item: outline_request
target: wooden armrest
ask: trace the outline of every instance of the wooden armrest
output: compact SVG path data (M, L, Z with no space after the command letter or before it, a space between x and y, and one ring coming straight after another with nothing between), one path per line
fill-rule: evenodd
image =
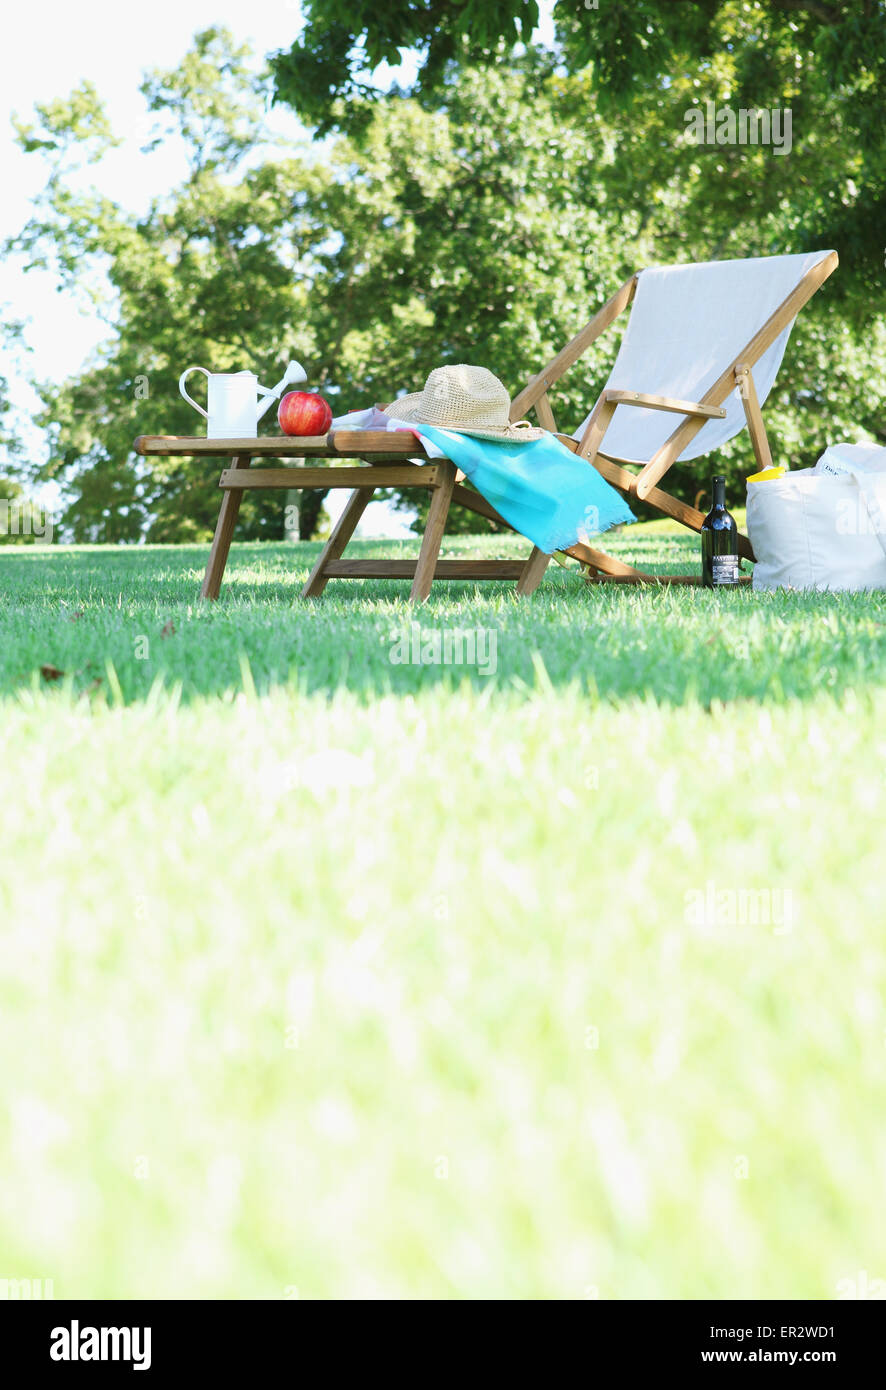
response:
M627 404L664 411L708 418L725 418L726 412L723 408L654 395L617 389L609 389L604 392L604 399L615 404Z

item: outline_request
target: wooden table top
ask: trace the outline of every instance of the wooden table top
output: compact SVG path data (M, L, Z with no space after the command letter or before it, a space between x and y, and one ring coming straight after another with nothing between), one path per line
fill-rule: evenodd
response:
M410 431L397 432L352 430L337 430L322 436L273 436L233 439L208 439L204 437L142 435L134 441L135 452L144 456L234 457L239 456L282 458L325 457L366 457L389 458L428 457L421 440Z

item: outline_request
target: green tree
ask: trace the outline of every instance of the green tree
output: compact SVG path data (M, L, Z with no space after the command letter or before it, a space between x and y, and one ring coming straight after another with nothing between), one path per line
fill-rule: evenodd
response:
M694 187L690 220L698 221L713 201L723 222L767 219L773 207L780 210L780 228L801 244L834 246L844 265L838 294L858 286L879 297L883 291L883 226L886 219L886 139L882 117L882 93L886 84L886 3L882 0L856 0L848 5L820 0L640 0L630 5L559 0L554 10L558 70L582 75L586 117L601 103L620 127L646 132L649 108L659 109L665 146L678 147L686 101L727 101L734 107L792 108L795 150L789 159L769 160L764 178L735 178L737 158L724 159L722 146L705 152L704 181ZM369 99L384 100L367 82L381 60L396 63L403 48L417 48L420 58L418 94L429 104L458 83L462 67L485 61L491 70L508 61L516 37L527 44L538 10L530 0L472 0L468 5L436 0L379 9L366 0L308 0L305 31L291 47L272 56L276 98L290 103L323 132L336 127L364 128ZM627 184L640 186L636 170L622 164ZM641 183L651 197L662 183ZM649 164L649 150L641 155L640 170Z
M212 29L199 34L178 70L148 74L141 88L157 126L149 148L175 134L186 153L190 170L186 182L137 218L93 190L82 191L81 164L100 159L114 141L97 93L85 84L67 99L37 107L35 122L19 127L20 145L48 163L48 180L34 216L10 247L27 255L29 265L49 268L107 324L108 338L84 371L62 385L40 384L45 407L39 421L50 436L49 461L34 472L62 484L68 501L61 522L74 539L179 541L206 539L218 509L217 476L204 461L136 459L131 444L138 433L196 433L195 412L180 398L176 383L183 367L194 361L221 371L251 367L265 383L277 380L290 355L311 359L313 344L306 324L312 255L329 233L311 211L317 191L329 177L305 159L256 157L267 140L262 83L225 30ZM241 535L282 537L282 504L251 493L244 502Z
M139 220L100 196L75 188L70 166L83 144L68 137L85 123L96 134L88 155L97 159L111 138L95 95L86 90L44 109L20 138L53 164L41 208L14 243L36 265L49 266L108 320L109 341L83 372L60 386L43 386L51 458L38 474L62 482L69 496L63 522L74 538L104 540L197 540L207 536L218 507L216 481L203 463L135 459L131 443L137 433L193 431L193 413L176 392L178 373L191 360L222 370L249 364L271 381L291 354L306 362L312 380L339 410L390 399L400 388L416 389L439 361L489 362L515 390L558 343L577 308L608 292L619 260L594 209L572 198L572 173L584 157L585 133L579 126L553 136L557 115L549 98L533 95L543 65L535 57L509 71L467 74L444 109L426 111L416 101L393 99L372 110L364 141L341 137L323 161L275 155L250 161L264 135L254 113L251 142L245 134L255 78L230 54L228 40L211 30L176 73L152 75L143 88L159 119L174 120L194 160L188 181ZM252 493L243 506L245 536L281 535L282 505ZM226 102L210 98L214 71L225 72ZM306 530L319 508L316 495L302 510ZM103 292L94 267L104 268L110 290Z
M506 64L462 68L419 99L397 95L365 101L358 133L341 133L319 153L282 154L268 147L257 106L263 84L222 34L209 30L176 72L151 76L143 88L159 121L178 131L191 155L190 177L139 220L72 183L68 162L85 143L64 144L75 121L87 133L92 158L110 138L93 93L43 109L27 137L52 165L44 202L17 242L36 263L48 264L107 316L110 339L94 363L72 380L44 391L52 457L42 476L58 477L69 488L68 529L81 538L183 540L207 536L218 507L215 470L193 462L135 459L130 446L136 433L194 431L194 415L177 393L178 372L192 360L220 370L249 365L273 382L291 354L300 358L337 413L420 388L430 368L446 361L488 364L515 393L633 270L650 263L792 251L811 245L789 200L790 183L772 150L688 145L682 116L701 91L689 74L635 97L630 121L598 92L591 69L568 73L547 54L529 51ZM774 449L795 467L811 462L828 441L882 434L886 327L862 275L851 276L842 297L833 289L843 269L801 316L767 413ZM607 375L617 346L618 327L566 376L552 397L559 426L573 431L587 413ZM839 187L846 159L838 127L823 129L798 162L810 210L829 181ZM246 536L280 536L282 502L252 493L243 509ZM672 490L691 498L707 478L705 461L670 475ZM706 91L729 93L734 59L726 56L708 75ZM747 439L739 438L724 455L737 474L753 468ZM302 535L309 534L321 500L316 493L302 510ZM104 267L111 295L101 293L95 267Z
M368 125L337 147L355 172L351 182L331 185L326 216L331 225L347 225L351 234L326 258L317 289L346 307L335 348L336 370L368 387L373 399L386 399L392 381L417 390L432 365L463 359L491 365L514 393L581 325L626 276L643 265L724 256L764 255L801 249L778 187L762 199L766 215L745 219L740 210L781 160L766 148L702 150L685 142L682 114L693 95L688 78L667 105L652 94L627 123L597 100L590 72L567 75L552 69L545 56L529 53L509 66L461 70L458 78L422 102L396 97L372 104ZM858 278L842 297L827 287L801 315L766 415L774 450L794 467L809 465L829 440L883 436L883 368L886 364L886 329ZM623 320L560 383L552 395L557 423L571 431L579 425L605 381L614 357ZM689 499L707 482L710 464L704 460L673 471L668 486ZM814 173L820 184L833 175L841 157L838 138L829 135L818 142ZM755 468L749 441L743 434L720 455L738 478ZM360 191L360 207L353 206L355 181Z
M11 319L0 325L0 339L3 349L0 359L0 544L21 544L32 543L43 535L45 517L14 476L22 471L25 455L25 447L21 437L21 422L10 398L9 379L18 370L23 348L23 324Z
M36 544L46 539L48 519L45 513L17 482L7 477L0 477L0 545L17 545Z
M307 0L302 8L307 25L289 50L282 50L270 59L278 97L296 106L323 135L343 122L352 129L365 128L370 115L366 104L380 99L381 93L368 79L381 63L399 64L403 49L417 50L421 55L425 83L432 87L455 59L464 65L500 53L504 41L509 46L518 40L528 43L540 15L536 0L417 0L380 9L372 0Z
M886 356L883 226L886 148L879 108L886 58L885 5L871 2L851 9L821 4L711 0L699 5L668 0L594 9L561 1L556 10L558 49L552 57L532 53L515 61L527 74L522 108L501 148L501 163L527 167L520 140L546 139L551 156L528 186L549 205L551 316L538 303L525 306L541 331L521 339L537 351L558 323L560 340L581 321L580 309L643 264L769 254L835 245L842 268L799 320L766 416L774 449L795 467L809 464L829 439L884 438L883 384ZM302 42L273 60L276 92L322 126L350 128L357 143L367 144L395 96L340 100L362 65L393 56L384 44L416 42L427 52L415 98L433 117L453 118L484 82L495 92L512 64L513 11L481 2L453 13L443 6L419 5L405 18L390 11L371 20L372 39L352 47L336 79L313 63L315 26L343 17L334 0L314 0ZM788 157L774 155L771 147L696 145L687 140L686 113L710 100L717 106L791 108L794 144ZM558 416L574 426L605 377L615 340L607 335L584 368L575 368L554 395ZM592 273L575 266L557 243L585 220ZM705 482L708 464L704 461L672 473L669 486L689 497ZM737 475L754 467L748 440L742 435L723 454ZM370 13L356 6L348 33L356 41L370 26ZM482 108L470 157L495 123ZM501 329L513 359L525 322ZM491 216L483 230L494 260L500 234ZM483 278L496 271L473 250L460 267L479 265ZM508 384L518 383L527 364L518 354ZM466 52L485 56L486 66L464 66ZM497 344L492 355L475 360L507 360ZM523 263L530 271L534 261L527 244ZM507 225L508 206L499 198L502 221ZM517 256L512 278L521 278Z

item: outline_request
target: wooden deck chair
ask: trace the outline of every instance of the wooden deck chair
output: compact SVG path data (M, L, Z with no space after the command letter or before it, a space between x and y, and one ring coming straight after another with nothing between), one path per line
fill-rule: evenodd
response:
M609 302L513 400L511 418L516 421L533 408L541 426L558 433L548 391L628 305L632 305L628 326L610 377L591 412L573 436L557 436L590 463L629 500L640 499L698 532L704 514L657 486L673 464L712 452L747 427L759 469L773 464L760 408L775 381L795 316L839 263L836 251L804 254L693 264L645 270L628 278ZM698 582L697 576L652 576L616 560L597 549L578 543L566 552L581 562L592 580ZM739 535L739 553L747 559L755 558L747 536Z

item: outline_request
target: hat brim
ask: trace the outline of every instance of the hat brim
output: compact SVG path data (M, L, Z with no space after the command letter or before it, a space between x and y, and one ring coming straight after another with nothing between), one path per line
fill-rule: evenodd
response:
M540 428L530 426L518 427L513 426L491 427L480 429L469 428L454 424L452 425L441 425L432 427L480 438L496 442L525 443L536 441L544 437L547 432Z
M530 426L488 426L477 428L466 426L454 421L442 422L424 420L424 402L423 393L412 393L390 403L383 412L390 418L416 424L425 424L432 428L451 431L497 442L530 442L543 438L547 432L542 429Z
M419 420L424 393L410 393L390 403L382 412L392 418L407 420Z

